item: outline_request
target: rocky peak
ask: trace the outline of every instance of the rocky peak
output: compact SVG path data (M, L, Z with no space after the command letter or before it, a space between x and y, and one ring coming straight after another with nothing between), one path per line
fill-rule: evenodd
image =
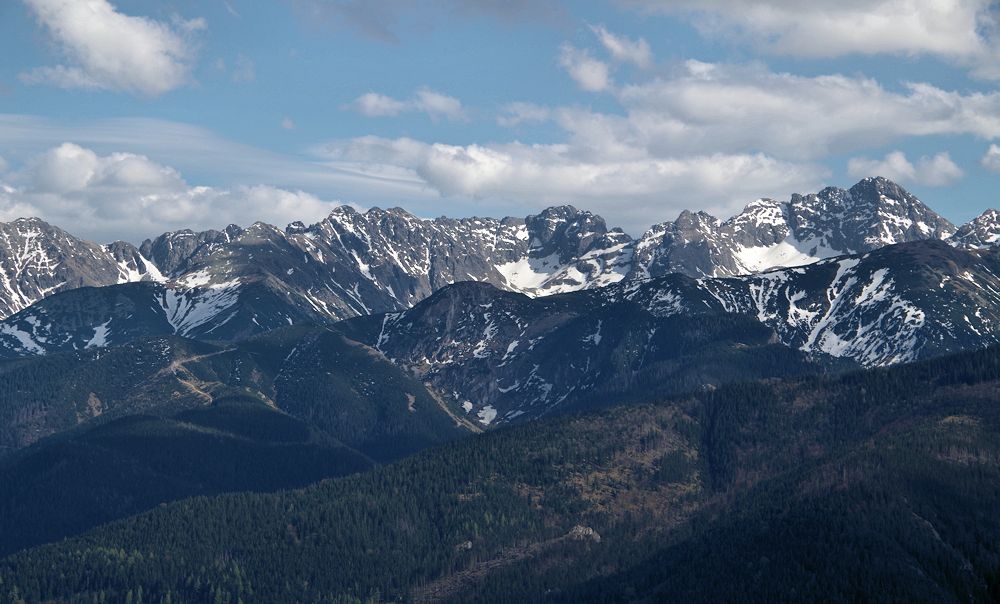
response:
M79 239L39 218L31 217L0 224L0 270L3 286L0 290L0 316L8 316L53 293L84 286L98 286L114 284L127 280L139 280L141 276L135 263L130 267L126 266L127 259L134 255L134 248L130 249L124 244L105 247Z
M915 200L916 198L898 184L881 176L877 176L863 179L850 188L849 192L852 198L856 200L869 200L881 198L886 198L896 200Z
M718 226L718 219L711 215L703 211L692 212L684 209L673 223L663 223L663 225L669 225L678 231L697 231L706 232L711 230Z
M303 233L308 232L309 228L301 221L295 221L288 224L285 229L286 233L291 234L299 234Z
M587 211L581 211L569 205L548 208L540 213L526 218L525 222L534 247L532 255L540 257L557 254L563 263L582 255L592 248L594 243L609 232L604 219Z
M780 242L786 238L789 232L788 215L788 204L767 198L762 198L749 203L742 212L724 223L723 230L731 239L749 247L756 247L773 245Z
M959 228L949 240L954 246L974 248L990 248L997 247L1000 242L1000 212L994 209L988 209L973 220Z
M153 262L164 275L177 276L183 273L196 263L198 259L212 254L219 246L231 243L243 235L245 230L236 225L229 225L223 231L209 230L198 232L187 229L164 233L154 239L147 239L140 245L139 252L146 258Z
M871 249L885 245L925 239L945 239L957 230L951 223L933 211L917 198L897 184L884 178L875 177L862 180L850 189L850 196L853 201L856 214L852 221L865 231L865 241Z

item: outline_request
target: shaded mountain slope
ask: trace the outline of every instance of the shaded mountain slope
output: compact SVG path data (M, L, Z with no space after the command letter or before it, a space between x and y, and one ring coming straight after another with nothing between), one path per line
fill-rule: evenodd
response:
M66 433L0 463L0 481L4 486L0 501L0 554L77 534L96 525L149 509L161 503L198 495L235 491L264 491L303 486L321 479L366 470L376 465L369 458L302 422L252 398L228 398L204 408L187 410L170 418L136 415Z
M576 408L590 400L627 396L630 391L672 394L758 377L786 377L849 365L881 366L929 358L963 350L983 348L1000 342L1000 250L959 250L937 240L892 245L863 255L840 257L797 268L783 269L742 277L696 279L677 275L534 299L475 282L446 287L408 311L348 320L342 326L355 338L382 351L397 364L463 403L469 416L489 425Z
M120 346L11 361L0 363L0 444L7 453L86 422L105 421L130 415L151 414L167 417L235 395L252 396L294 416L343 443L383 462L467 433L466 423L456 422L424 386L403 373L376 352L327 328L303 326L280 330L238 344L219 346L173 337L138 340Z

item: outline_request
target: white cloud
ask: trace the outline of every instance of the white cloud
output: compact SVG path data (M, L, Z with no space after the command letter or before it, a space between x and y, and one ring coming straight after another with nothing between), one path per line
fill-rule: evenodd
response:
M947 152L942 152L932 156L921 156L915 164L910 161L902 151L892 151L880 160L860 157L849 159L847 170L850 176L858 179L870 176L882 176L906 184L910 183L934 187L950 185L963 177L964 173L960 167L954 163Z
M396 100L386 95L373 92L369 92L358 97L350 106L363 115L370 117L396 116L407 110L408 106L406 102Z
M289 117L286 116L281 120L280 125L283 129L288 130L295 130L296 126L295 122Z
M90 149L70 143L65 143L31 160L23 171L9 175L9 183L0 182L0 219L8 220L22 216L38 216L78 235L102 241L125 237L134 241L169 229L184 228L218 228L230 223L246 224L248 220L260 220L282 225L293 220L317 221L339 204L304 192L263 185L223 188L189 185L175 169L157 163L144 156L128 153L99 154Z
M653 63L653 56L648 42L644 39L632 40L626 37L616 35L610 32L603 26L592 26L591 28L604 47L616 61L633 63L643 69L649 68Z
M108 0L24 0L47 31L69 64L37 68L20 75L24 81L30 83L45 83L67 88L101 89L131 92L155 97L187 83L194 54L190 39L191 33L205 27L204 19L179 20L173 25L142 17L126 15L117 11Z
M559 59L559 63L568 73L581 89L591 92L599 92L607 89L611 86L609 66L605 63L592 57L588 50L576 48L568 44L564 44L561 48Z
M991 172L1000 172L1000 146L992 143L983 156L980 161L981 165L987 170Z
M192 33L207 30L208 26L207 20L201 17L190 19L184 19L175 13L171 20L174 25L183 32Z
M464 120L466 117L461 102L455 98L432 90L428 88L421 88L416 94L413 105L417 110L422 111L433 117L443 117L454 120Z
M180 175L174 170L151 162L143 156L123 153L117 153L102 157L90 150L71 143L64 143L31 161L27 174L30 178L31 190L43 193L69 193L98 188L121 188L134 187L149 190L153 189L172 190L184 185Z
M468 119L460 100L454 97L424 87L417 90L412 98L408 100L399 100L380 93L370 92L362 95L343 108L352 109L368 117L394 117L403 113L416 111L425 113L433 119L444 118L457 121L464 121Z
M984 26L989 25L991 0L812 0L805 2L798 0L625 0L628 4L652 11L691 15L704 33L712 35L744 36L769 51L801 57L831 57L855 53L930 54L956 58L976 57L985 54L989 42L983 36Z
M586 112L563 112L562 125L585 146L596 136L599 144L609 137L637 146L671 153L686 149L694 153L758 150L780 157L803 157L809 159L886 144L904 137L950 134L969 134L988 139L1000 137L1000 92L962 94L923 83L905 83L901 91L890 91L873 79L840 75L806 76L772 72L759 65L738 66L690 61L674 76L622 87L618 95L627 116L598 115L596 120Z
M416 140L364 137L330 143L325 150L333 161L366 167L388 165L407 168L444 196L510 200L536 207L541 204L573 202L611 217L612 221L634 231L642 230L655 220L673 218L682 209L693 207L728 213L740 208L747 200L764 195L786 195L790 192L815 190L827 175L826 169L815 165L780 161L760 154L716 154L670 158L597 159L585 160L575 156L573 150L565 145L474 145L460 146L424 143Z

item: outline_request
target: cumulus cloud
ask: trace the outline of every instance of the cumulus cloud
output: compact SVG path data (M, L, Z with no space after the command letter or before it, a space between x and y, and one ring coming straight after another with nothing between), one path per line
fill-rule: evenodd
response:
M592 26L591 28L601 43L615 61L632 63L643 69L649 68L653 63L653 56L648 42L644 39L633 40L626 37L613 34L603 26Z
M780 161L762 154L714 154L661 158L643 157L589 160L579 157L566 145L457 145L430 144L406 138L363 137L329 143L324 150L332 160L363 166L393 165L410 169L443 196L516 200L529 205L562 203L572 201L612 217L613 221L635 231L646 228L653 219L673 218L681 209L689 207L705 208L725 214L738 209L748 200L764 194L785 195L792 191L813 190L828 176L826 170L817 165Z
M168 24L147 18L127 15L120 12L107 0L24 0L66 59L68 64L42 67L20 74L23 81L36 84L50 84L66 88L100 89L131 92L155 97L187 83L194 55L191 39L192 32L205 28L204 19L178 20Z
M849 160L847 169L850 176L857 178L872 176L882 176L906 184L910 183L934 187L950 185L965 176L963 170L954 163L947 152L942 152L932 156L921 156L914 165L902 151L894 151L887 154L883 159L853 158Z
M1000 146L992 143L983 156L980 161L981 165L987 170L991 172L1000 172Z
M168 229L183 228L218 228L229 223L245 224L248 219L266 221L281 225L294 220L318 220L340 203L320 199L308 193L264 185L223 188L189 185L177 170L153 161L145 156L128 153L99 154L90 149L71 143L64 143L31 160L23 170L6 176L9 182L0 182L0 218L7 220L23 216L38 216L82 236L101 241L124 238L136 241Z
M393 117L408 112L424 112L433 119L444 118L457 121L464 121L468 118L460 100L454 97L424 87L417 90L411 99L399 100L381 93L371 92L362 95L342 108L354 110L368 117Z
M559 63L582 90L593 92L599 92L607 89L611 86L610 71L608 64L593 57L587 49L580 49L565 43L561 48L559 58Z
M801 57L830 57L856 53L930 54L958 58L983 56L990 42L984 38L984 26L989 25L991 0L814 0L807 2L792 0L624 0L628 4L646 10L691 16L703 32L712 35L742 36L769 51Z
M90 150L68 142L52 149L32 161L27 174L30 178L31 190L41 193L51 193L62 194L97 188L111 189L133 187L149 190L171 190L183 185L180 175L170 168L158 165L139 155L117 153L102 157Z

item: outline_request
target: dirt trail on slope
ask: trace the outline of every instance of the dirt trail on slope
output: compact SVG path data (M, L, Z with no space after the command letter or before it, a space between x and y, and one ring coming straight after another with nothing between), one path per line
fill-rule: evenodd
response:
M441 395L435 391L429 383L424 383L425 389L438 404L441 409L452 419L453 419L458 426L463 427L474 433L481 433L485 430L467 419L460 416L453 412Z
M190 362L196 362L208 358L225 354L236 350L231 348L201 355L195 355L176 359L166 367L162 369L154 375L154 379L168 375L173 375L177 381L195 395L203 399L208 403L212 403L214 399L211 394L201 388L207 384L197 378L185 365Z

